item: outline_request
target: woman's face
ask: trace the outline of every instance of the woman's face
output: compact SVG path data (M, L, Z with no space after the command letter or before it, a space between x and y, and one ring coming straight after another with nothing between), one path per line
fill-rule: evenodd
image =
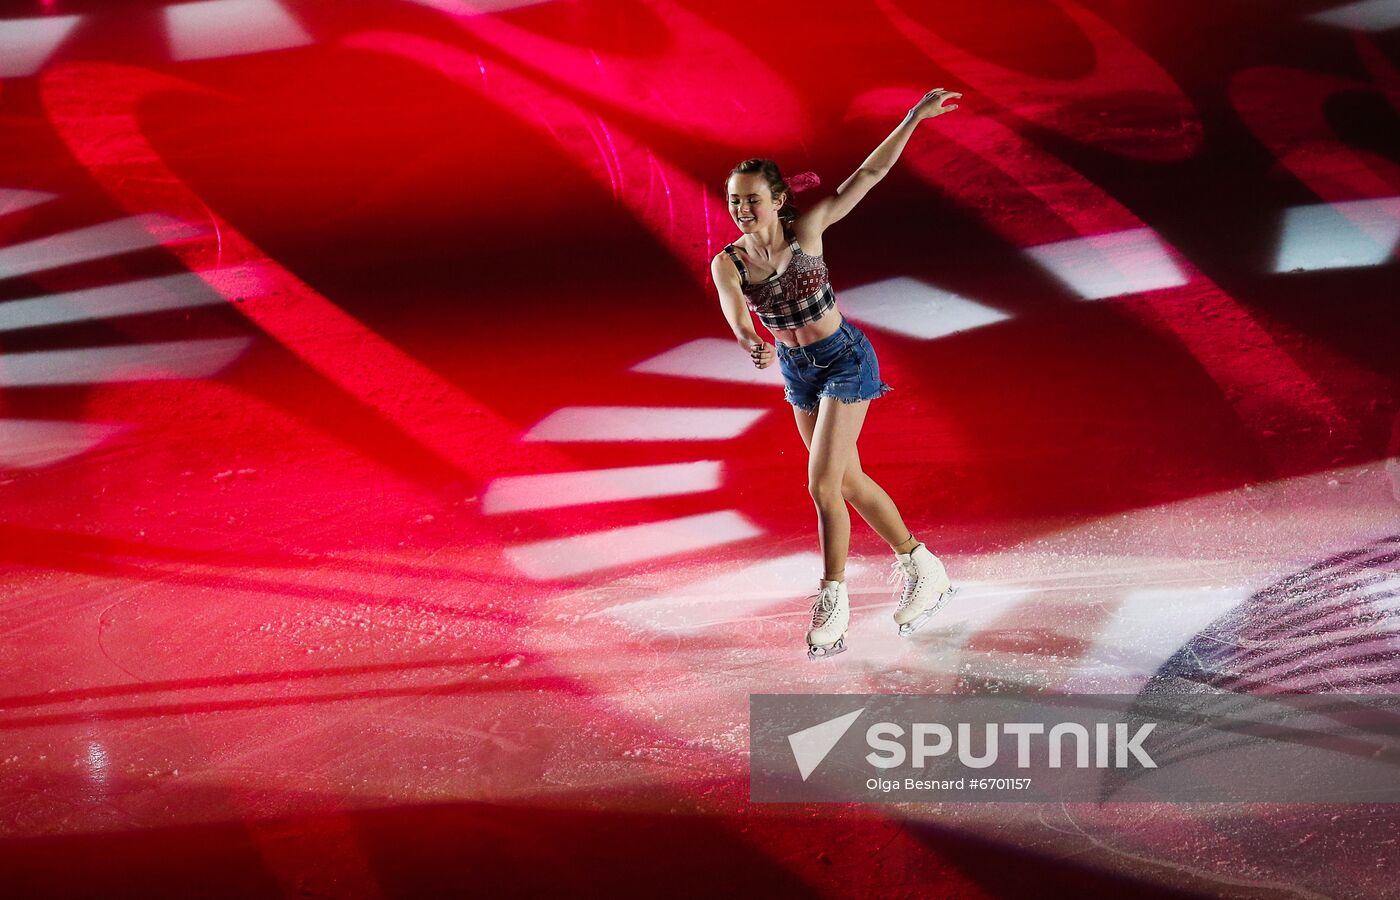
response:
M780 200L774 198L767 182L760 173L733 174L728 181L728 206L731 216L740 229L746 233L763 229L778 218L778 211L782 205Z

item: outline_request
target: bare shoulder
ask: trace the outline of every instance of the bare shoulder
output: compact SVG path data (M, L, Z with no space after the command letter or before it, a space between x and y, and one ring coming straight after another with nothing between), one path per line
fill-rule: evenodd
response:
M739 284L740 280L738 271L729 257L726 251L722 250L712 257L711 266L711 273L717 282Z
M792 231L804 253L811 256L819 256L823 254L822 227L817 217L802 213L792 224Z

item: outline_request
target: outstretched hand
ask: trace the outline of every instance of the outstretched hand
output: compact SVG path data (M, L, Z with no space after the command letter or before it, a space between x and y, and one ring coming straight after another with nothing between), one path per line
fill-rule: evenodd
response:
M959 108L957 104L947 106L943 105L945 101L961 97L961 92L951 92L941 88L937 88L928 92L910 111L917 120L931 118Z
M755 366L760 369L765 368L772 364L775 358L775 350L773 346L765 342L759 341L750 345L750 356Z

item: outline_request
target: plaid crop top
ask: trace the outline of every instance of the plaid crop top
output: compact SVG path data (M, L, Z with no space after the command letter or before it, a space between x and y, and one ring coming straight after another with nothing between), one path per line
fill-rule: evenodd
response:
M788 268L756 284L749 283L747 271L732 243L724 248L739 271L746 303L758 316L761 322L770 330L791 329L818 320L835 305L836 300L823 258L804 254L791 230L784 226L793 255Z

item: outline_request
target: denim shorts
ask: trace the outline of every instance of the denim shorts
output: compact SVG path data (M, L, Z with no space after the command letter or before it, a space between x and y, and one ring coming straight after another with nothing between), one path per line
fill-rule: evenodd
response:
M808 412L816 412L821 397L832 397L846 403L875 399L892 390L891 386L881 380L878 360L874 349L863 331L849 320L844 320L839 329L825 338L808 345L792 348L779 343L775 345L784 382L785 398L793 406Z

